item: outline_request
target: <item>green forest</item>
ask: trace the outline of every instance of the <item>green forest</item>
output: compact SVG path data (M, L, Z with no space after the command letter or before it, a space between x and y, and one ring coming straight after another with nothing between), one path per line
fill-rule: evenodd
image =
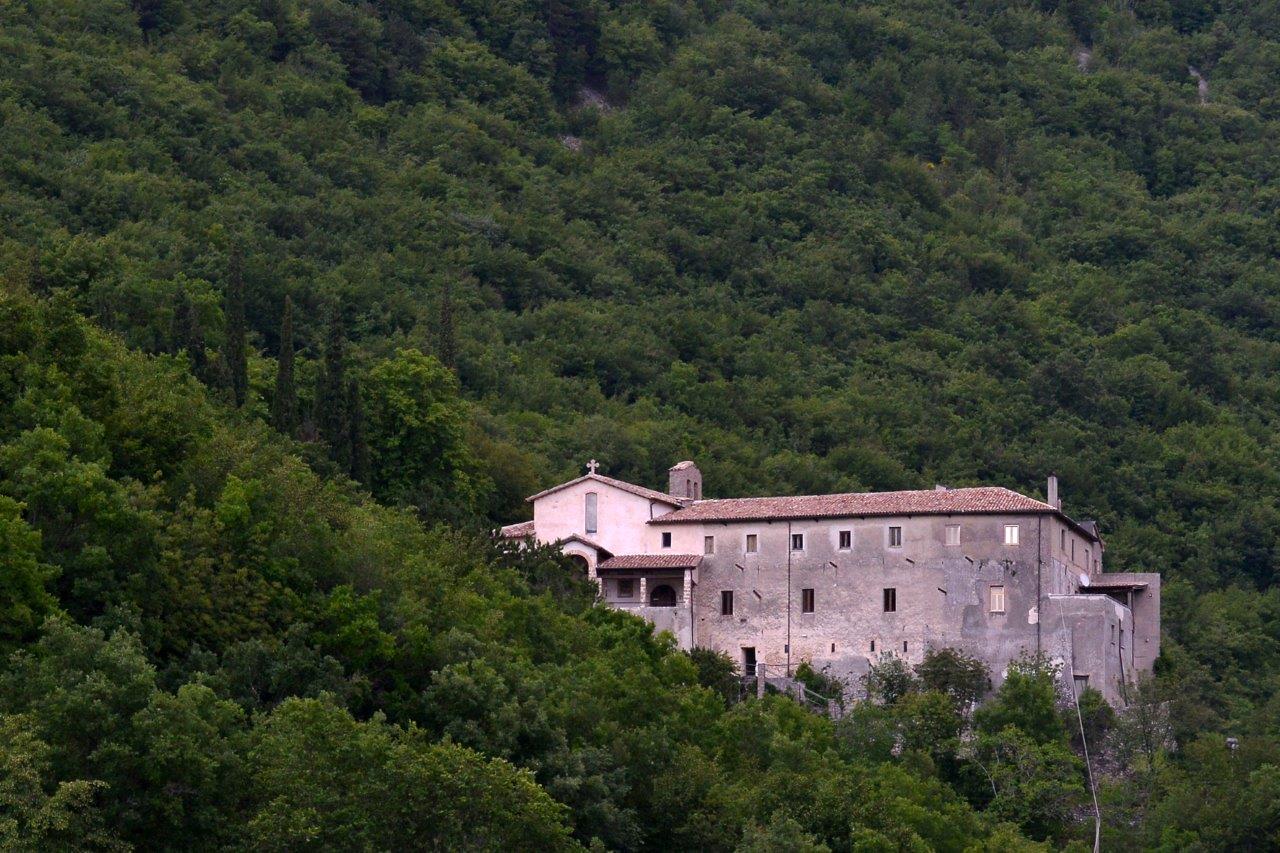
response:
M1280 6L1211 0L725 0L0 0L0 849L949 851L1093 849L1095 779L1104 850L1280 850L1280 16ZM637 618L604 607L554 548L515 548L490 533L529 516L525 496L575 475L594 456L606 474L657 487L671 462L698 459L709 497L998 484L1035 496L1055 471L1072 515L1100 520L1110 569L1163 573L1163 657L1126 710L1088 699L1081 718L1058 707L1049 663L1027 658L974 714L983 679L971 661L942 649L913 669L887 657L866 681L870 697L833 720L780 695L742 702L726 657L682 650Z

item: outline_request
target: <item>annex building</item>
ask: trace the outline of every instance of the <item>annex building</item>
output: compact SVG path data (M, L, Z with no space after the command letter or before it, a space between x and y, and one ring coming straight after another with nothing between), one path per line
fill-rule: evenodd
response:
M636 613L675 636L681 648L710 647L730 654L750 673L761 663L772 673L789 673L803 661L845 679L856 679L883 653L917 663L930 646L958 648L986 662L998 686L1009 663L1025 652L1041 651L1063 664L1064 688L1096 687L1112 704L1124 705L1128 684L1153 667L1160 643L1160 575L1104 572L1104 544L1095 522L1074 520L1062 510L1056 477L1049 477L1045 501L999 487L722 499L703 498L701 470L690 460L671 467L665 492L600 475L593 459L587 474L531 496L533 520L501 529L502 536L558 544L597 583L607 604Z

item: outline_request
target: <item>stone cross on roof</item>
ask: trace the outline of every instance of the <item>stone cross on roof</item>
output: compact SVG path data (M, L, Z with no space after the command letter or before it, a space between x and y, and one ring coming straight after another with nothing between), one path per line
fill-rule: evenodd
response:
M588 470L590 474L596 474L599 464L593 457L587 464Z

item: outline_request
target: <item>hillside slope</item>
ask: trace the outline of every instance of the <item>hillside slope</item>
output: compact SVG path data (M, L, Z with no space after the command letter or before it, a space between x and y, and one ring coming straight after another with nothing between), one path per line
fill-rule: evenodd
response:
M0 8L0 270L13 289L71 298L72 306L141 354L177 351L189 305L214 363L201 377L219 388L227 293L241 272L250 345L245 430L269 419L286 295L293 301L300 409L322 419L334 327L345 327L354 392L379 439L410 417L387 404L409 385L446 411L443 448L415 450L431 488L414 490L378 474L404 461L372 459L363 480L379 499L459 524L516 520L524 496L594 456L614 475L655 484L670 461L696 456L713 495L996 482L1033 493L1056 470L1072 514L1101 519L1113 567L1166 575L1164 689L1183 703L1174 720L1180 744L1229 732L1274 739L1280 706L1280 528L1277 215L1280 19L1270 7L1181 3L951 4L929 0L770 2L345 3L338 0L135 1L33 0ZM137 626L157 664L186 655L192 625L244 639L240 599L155 588L104 598L102 577L129 573L110 547L45 535L43 562L60 567L58 605L83 624L109 616L109 604L142 608ZM10 459L49 458L118 466L112 499L144 515L156 489L189 487L158 460L217 428L175 409L172 427L107 442L87 426L61 444L41 432ZM320 572L328 560L294 555L244 587L274 637L296 618L316 618L298 602L353 580L341 572L295 583L296 564ZM228 534L200 530L215 487L202 481L186 522L203 549ZM331 489L344 462L311 441L294 447ZM193 546L158 543L149 559L187 566ZM194 561L224 584L246 558ZM176 621L147 615L165 594L182 603ZM415 355L416 348L455 366L459 383ZM143 524L120 508L121 530Z

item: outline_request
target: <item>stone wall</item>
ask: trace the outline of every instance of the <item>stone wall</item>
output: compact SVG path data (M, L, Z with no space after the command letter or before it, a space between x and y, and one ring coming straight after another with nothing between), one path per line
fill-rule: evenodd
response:
M1039 515L969 515L670 525L682 550L701 545L705 536L714 536L713 553L704 555L694 596L693 644L720 649L741 663L745 648L755 648L756 659L771 666L795 666L804 660L839 677L855 678L886 651L917 664L929 646L958 647L986 661L998 686L1011 660L1045 645L1045 632L1037 608L1037 583L1044 597L1072 593L1085 568L1083 549L1077 548L1078 563L1058 558L1063 536L1051 517ZM1004 587L1004 613L991 612L991 587ZM734 592L734 613L721 615L721 591ZM1005 545L1004 525L1019 525L1018 545ZM946 527L960 524L960 544L947 545ZM896 610L884 612L884 589L895 589ZM889 546L889 527L902 527L902 546ZM804 612L805 589L813 590L813 612ZM746 536L756 535L757 553L746 552ZM803 549L791 550L792 534L803 534ZM840 531L850 532L849 548L841 548ZM1110 673L1098 671L1093 680L1109 683Z

